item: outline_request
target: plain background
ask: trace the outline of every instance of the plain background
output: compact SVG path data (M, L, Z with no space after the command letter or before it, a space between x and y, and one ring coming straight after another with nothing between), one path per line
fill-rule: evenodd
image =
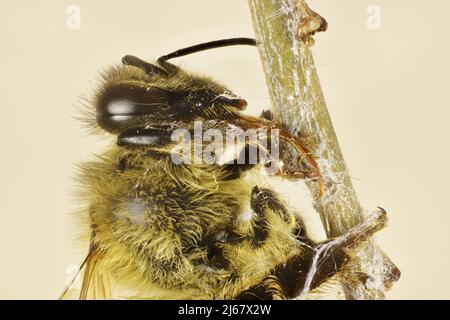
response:
M9 1L1 0L0 23L0 151L0 298L49 299L57 298L74 268L80 261L86 248L76 246L72 239L76 231L70 214L79 204L71 196L75 187L76 163L88 159L101 150L105 142L85 134L74 117L82 95L89 94L101 69L120 60L127 52L149 59L188 45L221 38L253 35L247 2L242 0L94 1ZM450 235L449 152L450 114L449 107L450 3L446 0L423 1L419 0L310 0L309 4L329 20L329 32L318 35L314 51L318 71L331 115L354 183L362 203L369 211L380 205L388 210L391 225L378 236L379 244L403 271L402 278L387 295L390 299L450 298ZM248 100L253 114L270 106L257 50L240 47L199 54L181 59L184 66L219 79ZM81 8L81 30L68 30L66 8L73 3ZM382 13L381 30L367 29L367 7L378 4Z

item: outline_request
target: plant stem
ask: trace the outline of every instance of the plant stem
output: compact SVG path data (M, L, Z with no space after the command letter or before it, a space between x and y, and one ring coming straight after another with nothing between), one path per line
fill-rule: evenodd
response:
M330 117L325 101L310 48L312 37L300 33L300 25L304 30L321 31L327 28L317 24L322 18L310 9L303 0L296 3L291 0L248 0L260 54L265 73L275 120L285 126L293 133L301 137L317 161L319 169L324 180L323 194L320 193L317 182L311 180L306 182L315 200L314 207L319 213L328 238L334 238L342 235L360 223L364 219L363 211L353 187ZM353 288L347 294L348 298L366 299L371 298L384 298L384 290L376 290L377 294L367 293L362 282L352 280L347 281L344 287ZM369 244L362 259L371 262L376 254L379 261L380 251ZM309 16L314 23L312 29L305 28L305 20ZM383 275L370 274L371 277Z

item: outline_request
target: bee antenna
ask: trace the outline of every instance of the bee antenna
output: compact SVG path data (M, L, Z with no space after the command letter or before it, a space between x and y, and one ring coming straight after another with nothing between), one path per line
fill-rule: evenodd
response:
M146 73L150 75L153 74L157 74L167 78L168 74L164 69L149 63L135 56L129 55L127 55L122 58L122 63L126 65L129 65L137 67L143 69Z
M162 61L166 61L175 58L207 50L224 47L230 46L243 45L256 46L257 44L256 40L251 38L228 38L230 39L225 39L208 42L192 46L177 50L173 52L163 56L158 59L158 63Z

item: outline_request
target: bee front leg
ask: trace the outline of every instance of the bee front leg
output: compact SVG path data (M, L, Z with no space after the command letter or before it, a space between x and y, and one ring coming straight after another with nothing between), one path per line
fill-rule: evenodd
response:
M172 77L176 75L180 72L180 68L177 66L169 62L163 57L162 57L158 59L157 62L162 69L166 71L167 75L168 78Z
M155 65L149 63L135 56L129 55L127 55L122 58L122 62L123 64L133 66L142 69L147 74L151 76L161 76L165 78L168 78L169 76L168 72L162 68Z

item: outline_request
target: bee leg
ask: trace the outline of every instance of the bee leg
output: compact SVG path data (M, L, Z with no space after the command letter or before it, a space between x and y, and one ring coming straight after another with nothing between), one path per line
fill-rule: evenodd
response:
M127 170L128 166L128 157L126 156L119 158L118 166L118 170L123 173L124 172Z
M293 216L289 212L278 196L275 192L269 189L265 188L259 188L258 186L254 186L252 190L251 199L251 207L257 214L261 215L265 215L265 211L270 210L276 213L287 223L292 223Z
M137 128L129 129L120 134L117 139L117 146L136 147L160 147L169 144L171 141L172 130L168 128L162 127L155 128Z
M231 161L224 164L223 167L226 173L224 180L232 180L240 178L246 171L250 170L255 167L259 160L258 151L256 147L248 144L246 144L245 148L241 151L237 159Z
M302 294L306 286L308 286L307 291L313 290L341 271L350 260L352 251L359 247L361 244L386 225L387 220L385 211L381 209L356 227L350 230L344 235L338 238L315 244L310 248L301 251L302 253L291 258L287 262L275 267L271 275L276 277L283 293L286 298L295 298ZM264 292L270 290L261 283L238 295L237 299L245 299L256 295L264 300L269 294L264 295ZM313 278L308 278L310 274Z
M224 255L223 248L223 244L238 244L245 240L244 238L233 231L233 230L228 229L226 230L221 230L216 232L210 236L204 239L204 243L206 247L208 261L211 266L218 269L226 269L230 266L230 262Z

